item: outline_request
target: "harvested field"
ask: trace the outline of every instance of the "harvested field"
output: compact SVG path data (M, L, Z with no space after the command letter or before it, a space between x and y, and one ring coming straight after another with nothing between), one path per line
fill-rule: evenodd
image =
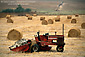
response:
M28 21L27 17L25 16L17 16L11 17L14 22L15 23L7 23L7 19L5 18L0 18L0 57L36 57L34 56L39 57L85 57L85 29L83 29L81 28L81 24L84 23L85 19L85 17L84 19L85 15L79 15L79 17L76 17L79 19L77 20L78 22L79 23L71 24L70 20L71 22L71 19L67 19L67 15L61 15L61 21L59 22L54 22L53 24L43 25L42 26L42 21L40 21L40 17L45 17L45 20L52 19L57 16L39 16L35 17L31 16L33 17L31 21ZM38 34L35 32L40 31L40 35L41 33L42 35L48 32L49 32L50 35L54 35L56 30L57 34L56 32L57 35L62 35L62 24L64 24L65 28L64 26L65 32L64 30L65 34L64 32L65 38L65 42L66 44L64 48L65 49L64 52L56 52L56 46L53 45L51 50L49 51L43 51L31 53L30 53L14 52L10 51L8 47L12 45L17 41L15 40L9 40L7 37L9 31L13 29L16 29L18 31L17 29L20 29L20 32L23 34L23 37L21 37L27 40L30 39L34 39L34 35ZM78 28L81 32L80 36L82 37L68 37L68 34L69 30L70 30L74 27ZM73 18L76 16L72 15ZM54 19L53 21L55 21Z

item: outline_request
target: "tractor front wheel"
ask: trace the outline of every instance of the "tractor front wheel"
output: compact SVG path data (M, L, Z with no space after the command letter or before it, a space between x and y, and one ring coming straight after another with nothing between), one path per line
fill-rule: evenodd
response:
M39 45L35 44L34 44L31 49L31 52L39 52L40 48Z
M57 46L56 50L59 52L63 52L64 48L63 46Z

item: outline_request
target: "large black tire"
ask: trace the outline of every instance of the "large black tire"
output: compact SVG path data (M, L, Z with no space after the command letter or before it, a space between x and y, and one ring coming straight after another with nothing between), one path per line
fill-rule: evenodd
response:
M40 50L40 49L39 45L35 44L34 44L31 49L31 52L39 52Z
M64 47L63 46L61 47L62 46L57 46L56 50L59 52L63 52L64 51Z

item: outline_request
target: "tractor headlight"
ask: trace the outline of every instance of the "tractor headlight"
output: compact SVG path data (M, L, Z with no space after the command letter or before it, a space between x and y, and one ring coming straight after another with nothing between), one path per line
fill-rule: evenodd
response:
M56 43L57 43L57 40L54 40L51 42Z

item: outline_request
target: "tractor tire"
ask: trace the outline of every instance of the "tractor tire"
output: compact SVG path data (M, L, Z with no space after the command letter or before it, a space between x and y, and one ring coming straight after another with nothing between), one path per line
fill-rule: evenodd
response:
M63 46L57 46L56 50L58 51L56 52L63 52L64 48Z
M31 52L39 52L40 50L40 49L39 45L35 44L34 44L31 49Z

